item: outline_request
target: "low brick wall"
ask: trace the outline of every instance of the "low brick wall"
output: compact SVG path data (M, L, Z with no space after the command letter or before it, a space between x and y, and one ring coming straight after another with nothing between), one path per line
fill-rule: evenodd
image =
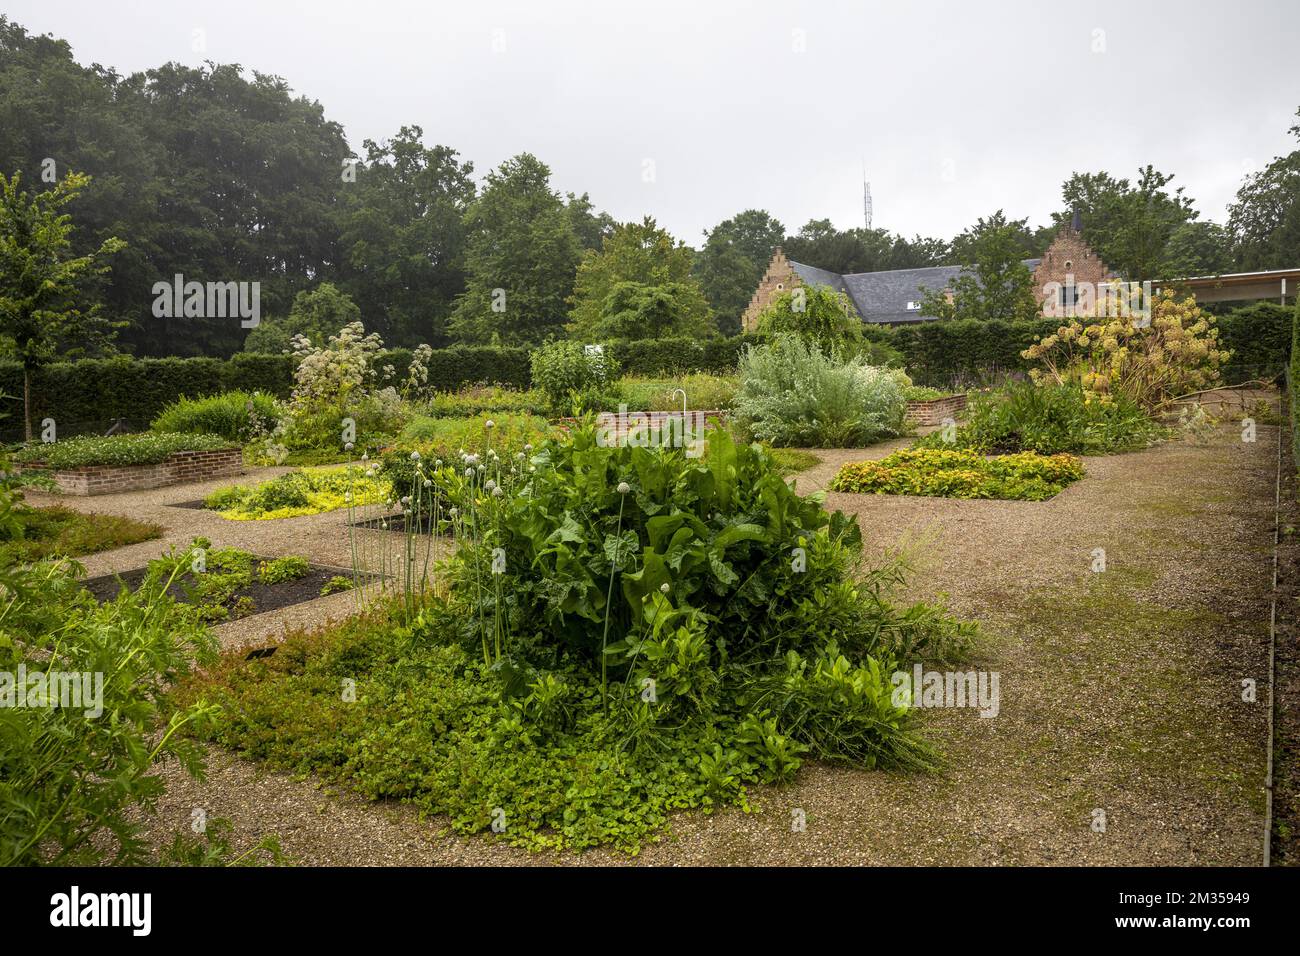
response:
M656 446L662 441L683 444L695 450L702 448L704 433L709 426L725 424L728 414L725 410L688 410L683 420L683 411L644 411L620 413L604 412L596 416L597 439L599 444L608 446L643 443ZM555 423L566 429L581 421L575 418L562 418Z
M174 453L161 463L140 465L94 465L54 471L53 479L62 493L83 496L90 496L156 488L169 485L239 475L243 469L242 449L237 448L216 451L187 451Z
M950 418L955 419L958 414L967 407L967 395L963 393L926 401L910 401L906 403L905 420L913 425L924 426L935 426L943 424L944 420Z

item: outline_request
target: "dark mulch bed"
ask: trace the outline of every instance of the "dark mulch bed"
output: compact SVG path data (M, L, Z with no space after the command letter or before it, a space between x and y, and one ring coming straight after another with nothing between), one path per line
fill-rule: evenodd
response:
M408 530L407 525L409 515L395 514L388 516L353 522L352 527L361 529L376 530L383 530L382 525L386 520L388 531L405 534ZM423 513L419 516L417 533L424 534L429 533L433 518L431 514Z
M247 597L253 599L256 614L280 609L319 598L324 584L337 575L351 578L350 570L311 565L308 574L300 578L272 585L264 585L255 579L250 585L237 591L228 607L240 598ZM100 602L114 599L124 583L131 591L136 591L146 576L147 568L139 568L117 574L103 575L85 580L82 585ZM177 579L169 589L169 593L180 602L189 603L188 589L194 582L194 576L188 574Z
M195 510L204 510L204 498L195 500L170 504L168 507L181 508Z

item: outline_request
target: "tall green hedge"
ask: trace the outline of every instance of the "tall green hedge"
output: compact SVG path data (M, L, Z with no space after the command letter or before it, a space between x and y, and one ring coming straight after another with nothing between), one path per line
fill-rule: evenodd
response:
M92 359L49 365L35 372L31 385L33 429L46 417L54 418L60 437L105 430L117 419L125 419L131 429L143 430L160 410L182 395L193 397L215 394L232 389L258 390L286 396L292 385L292 360L289 356L242 355L230 360L207 358L130 358ZM9 441L20 439L23 431L22 366L14 361L0 364L0 393L6 397L0 405L0 436Z
M676 338L653 340L618 341L608 345L610 353L625 374L651 376L681 374L698 371L719 373L733 370L736 366L741 349L747 344L759 341L755 336L736 336L731 338L705 339Z
M286 355L240 353L228 360L209 358L111 358L52 364L36 372L31 383L33 428L38 428L42 418L54 418L60 437L105 432L116 419L125 419L129 429L143 430L160 411L182 395L193 398L212 395L231 390L260 391L284 398L292 391L294 359ZM466 384L485 382L528 388L530 380L527 348L458 347L435 351L429 363L429 384L440 390L454 390ZM20 440L23 432L22 369L18 362L0 362L0 414L0 441ZM381 353L376 362L383 384L401 385L411 362L411 350L397 349Z
M121 417L133 428L144 429L160 410L180 396L200 397L238 388L286 397L292 389L293 358L283 355L241 353L228 360L205 358L132 359L125 357L54 364L38 372L32 386L34 427L44 417L54 417L61 436L103 431ZM919 384L940 387L978 383L1008 371L1025 371L1029 366L1019 353L1059 326L1059 319L1042 319L1029 322L958 320L925 322L895 327L865 326L864 337L899 350L910 375ZM1286 365L1291 344L1294 309L1269 303L1257 303L1220 316L1221 340L1234 354L1223 375L1229 383L1277 375ZM735 368L741 349L762 340L750 335L704 340L686 338L613 342L607 348L626 374L654 376L700 371L725 372ZM434 351L429 361L429 385L439 390L455 390L467 384L489 383L527 389L532 384L528 348L499 346L471 347L457 346ZM0 439L13 440L22 436L22 374L17 362L0 362L0 394L10 397L0 405ZM375 363L383 385L402 385L413 354L408 348L382 352Z
M1220 342L1234 353L1221 371L1225 382L1235 384L1256 379L1271 379L1280 374L1287 365L1291 349L1295 309L1272 302L1258 302L1246 307L1238 308L1218 317L1217 325L1220 330Z
M1291 340L1291 349L1287 373L1289 409L1292 433L1293 459L1298 470L1300 470L1300 302L1297 303L1292 311Z

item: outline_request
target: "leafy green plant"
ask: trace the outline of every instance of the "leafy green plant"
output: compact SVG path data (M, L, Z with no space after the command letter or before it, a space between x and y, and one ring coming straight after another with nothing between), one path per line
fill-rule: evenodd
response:
M331 594L352 589L354 585L353 579L340 575L335 575L325 582L320 591L321 596L325 596Z
M202 398L192 399L182 396L159 413L150 425L151 431L164 433L215 434L232 441L246 443L262 430L268 431L274 428L284 416L284 409L274 397L258 392L232 391Z
M251 867L283 864L285 860L278 837L274 835L264 837L242 853L236 854L231 842L233 827L225 817L208 820L201 833L181 832L176 834L171 844L162 851L159 863L166 866L201 867Z
M611 844L633 853L660 830L673 810L747 804L747 787L789 780L805 757L827 756L882 767L931 767L935 756L917 735L912 713L891 705L889 675L899 654L955 654L973 631L933 605L896 608L889 597L904 572L896 560L863 569L857 524L793 493L762 446L737 444L723 431L711 432L702 458L689 458L684 450L600 445L594 428L582 425L529 451L522 466L481 446L438 465L414 458L412 508L422 493L437 502L458 546L439 587L402 594L316 632L289 635L273 657L249 661L234 653L187 685L180 700L220 703L229 717L204 735L286 771L315 771L372 797L405 799L448 817L463 833L500 829L499 838L533 848ZM789 652L817 675L822 659L851 661L847 671L768 694L769 705L749 704L772 677L786 679ZM341 703L338 687L342 679L356 681L356 700Z
M993 454L1028 451L1049 455L1066 452L1078 454L1105 454L1148 447L1165 437L1168 431L1122 393L1104 400L1087 396L1079 386L1024 383L1011 384L974 398L968 411L968 420L953 433L939 430L915 442L919 448L963 448Z
M260 562L257 571L258 580L265 585L273 585L301 578L310 572L310 565L306 558L295 556L287 556L271 560Z
M530 358L533 384L544 393L552 411L561 414L569 413L573 395L596 394L609 389L618 378L618 369L614 359L605 353L591 354L580 341L558 340L542 346L533 351Z
M963 498L987 498L1041 501L1055 496L1068 484L1084 476L1083 466L1077 457L1064 454L1043 457L1030 451L987 458L968 450L913 448L896 452L880 460L845 464L830 484L833 490L843 492Z
M0 563L31 563L53 557L77 557L160 537L163 529L160 525L139 521L123 516L80 512L63 506L37 508L17 507L17 522L9 527L0 524Z
M209 633L167 595L177 570L156 567L137 591L100 606L78 587L76 565L48 563L0 571L0 673L83 675L81 707L59 706L61 695L42 704L0 707L0 865L72 865L146 863L149 854L139 835L143 815L151 812L164 789L161 765L172 759L197 778L202 772L202 750L181 730L200 728L216 716L212 704L194 702L177 708L166 698L172 682L212 659L217 645ZM88 685L97 688L90 699L85 696Z

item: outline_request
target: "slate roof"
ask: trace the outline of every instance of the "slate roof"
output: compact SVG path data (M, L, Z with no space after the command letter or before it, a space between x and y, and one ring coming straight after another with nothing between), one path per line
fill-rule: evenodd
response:
M959 266L944 266L840 275L790 260L790 265L807 285L824 285L847 294L864 321L874 324L918 322L933 318L907 308L908 302L920 300L922 293L918 290L939 291L949 288L963 269ZM1032 271L1039 265L1040 259L1028 259L1023 262Z

